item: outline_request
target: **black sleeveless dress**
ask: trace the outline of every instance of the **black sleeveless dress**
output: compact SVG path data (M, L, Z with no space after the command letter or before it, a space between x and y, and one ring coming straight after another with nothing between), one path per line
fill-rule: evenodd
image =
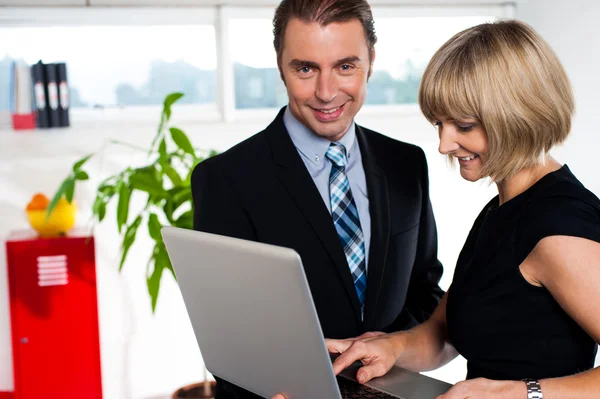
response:
M527 190L499 207L498 196L488 203L474 223L459 257L451 286L448 291L447 318L449 337L455 347L468 361L468 379L480 377L502 380L538 379L570 375L593 368L597 347L596 342L566 314L547 290L529 284L520 273L519 266L542 238L554 235L563 235L581 237L600 242L600 200L582 185L566 166L545 176Z

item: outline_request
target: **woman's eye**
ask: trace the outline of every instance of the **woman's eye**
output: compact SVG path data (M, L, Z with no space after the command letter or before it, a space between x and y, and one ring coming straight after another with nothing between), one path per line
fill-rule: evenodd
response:
M473 130L474 126L475 125L471 124L469 125L457 125L459 131L464 132L468 132L472 130Z

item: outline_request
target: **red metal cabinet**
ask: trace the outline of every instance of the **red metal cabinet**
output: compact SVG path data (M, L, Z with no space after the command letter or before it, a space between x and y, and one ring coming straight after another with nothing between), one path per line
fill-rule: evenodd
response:
M102 399L102 394L94 243L93 237L75 233L65 237L39 239L32 231L14 232L6 242L13 350L15 399Z

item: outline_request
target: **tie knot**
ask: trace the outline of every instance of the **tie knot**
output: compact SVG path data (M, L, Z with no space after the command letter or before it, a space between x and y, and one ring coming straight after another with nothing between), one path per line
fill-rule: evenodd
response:
M343 144L337 143L331 143L326 153L327 158L335 165L338 167L345 167L347 163L346 149Z

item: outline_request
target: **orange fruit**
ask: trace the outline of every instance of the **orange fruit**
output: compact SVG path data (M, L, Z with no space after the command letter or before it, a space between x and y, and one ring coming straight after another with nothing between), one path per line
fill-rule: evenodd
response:
M47 209L50 203L50 201L48 197L42 193L36 193L28 204L26 208L27 211L32 210L42 210Z

